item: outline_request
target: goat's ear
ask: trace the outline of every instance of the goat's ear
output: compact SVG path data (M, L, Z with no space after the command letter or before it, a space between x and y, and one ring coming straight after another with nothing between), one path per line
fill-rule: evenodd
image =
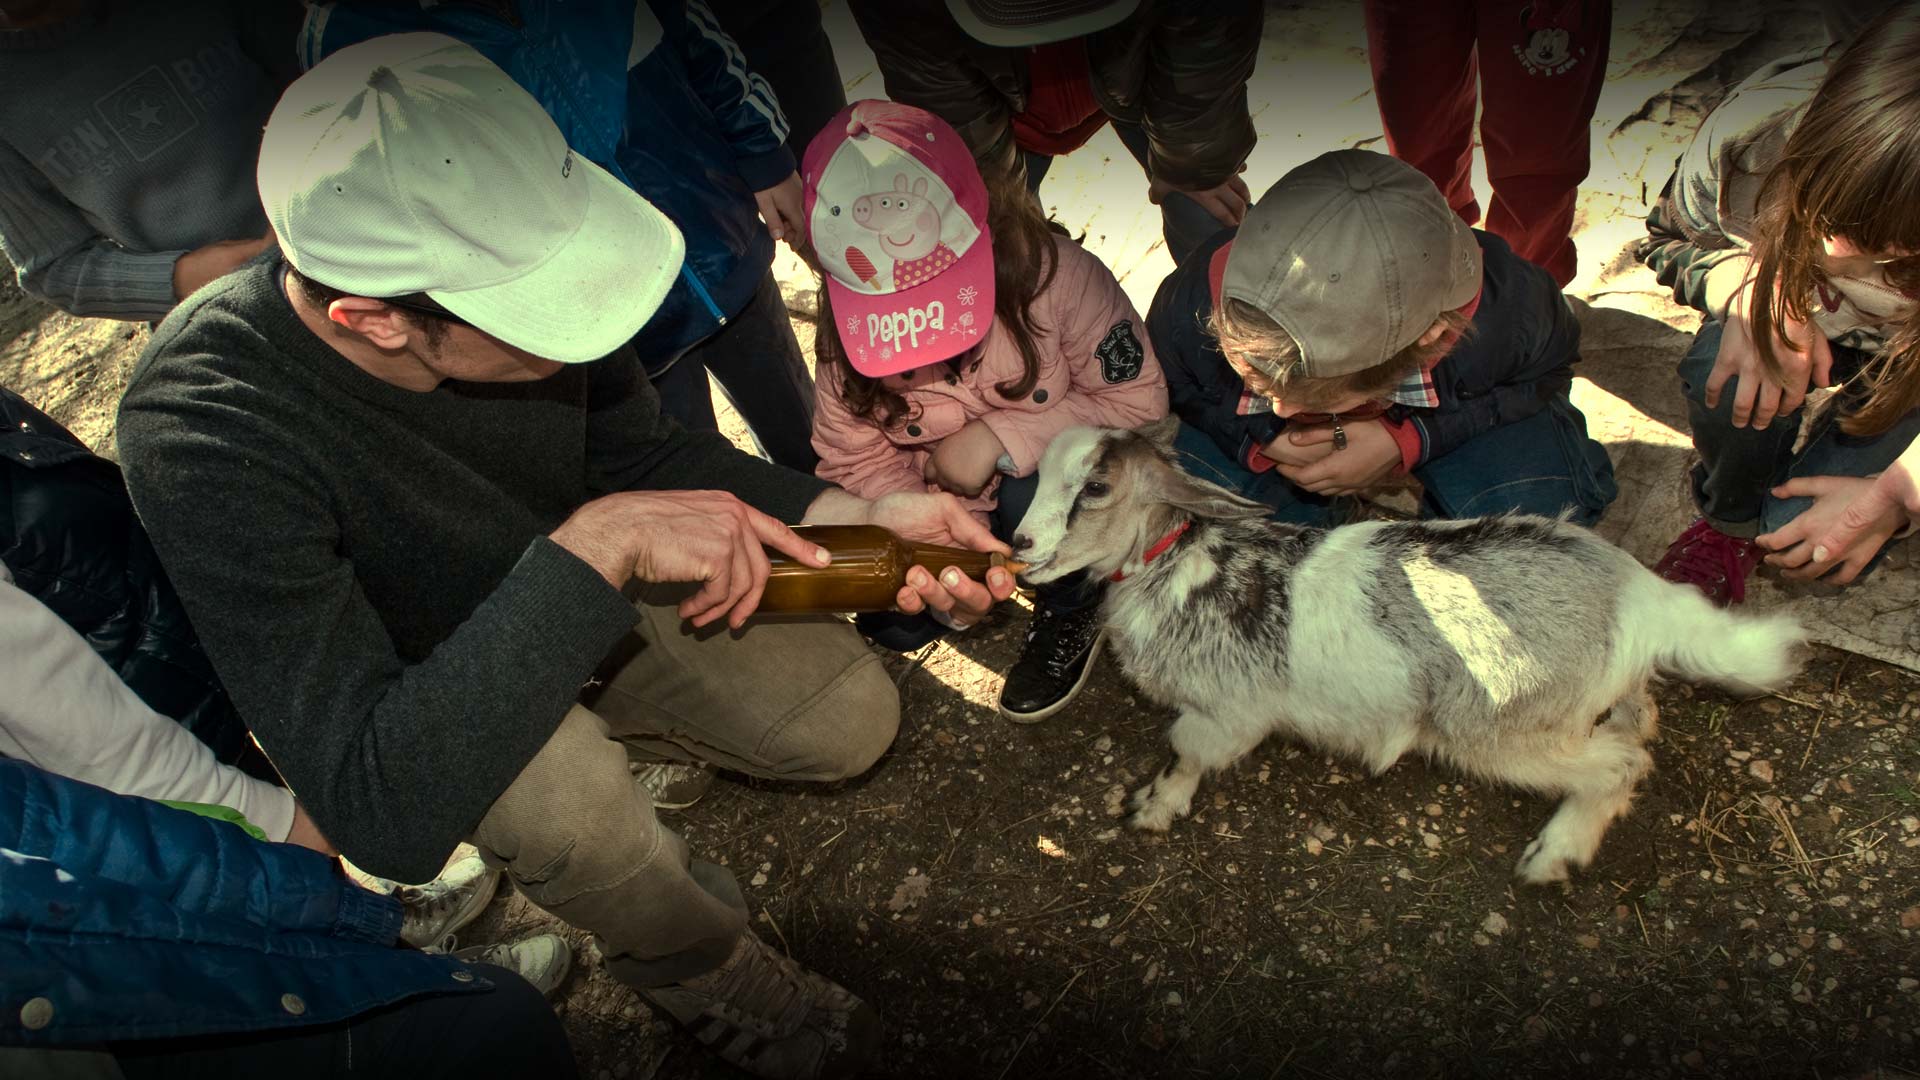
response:
M1176 469L1169 468L1159 471L1158 494L1159 501L1183 510L1197 518L1216 520L1242 520L1266 518L1273 512L1270 507L1239 495L1212 483L1192 477Z
M1142 436L1161 449L1171 451L1180 426L1177 416L1170 414L1132 430Z

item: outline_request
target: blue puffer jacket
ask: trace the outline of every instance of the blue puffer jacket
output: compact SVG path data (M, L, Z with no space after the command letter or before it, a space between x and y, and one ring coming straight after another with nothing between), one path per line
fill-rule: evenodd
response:
M428 30L461 39L492 60L542 104L575 150L619 177L674 221L685 237L687 253L678 284L635 341L650 374L657 375L744 308L771 265L774 247L752 197L792 175L796 162L784 143L789 126L766 82L749 71L739 50L701 0L526 0L490 3L454 0L423 8L416 2L343 1L313 4L299 42L301 64L308 69L331 52L384 34Z
M457 959L394 947L403 918L398 902L352 885L334 861L302 847L257 842L232 825L56 776L24 763L0 759L0 1046L72 1046L124 1040L257 1031L327 1023L423 994L480 992L492 986Z

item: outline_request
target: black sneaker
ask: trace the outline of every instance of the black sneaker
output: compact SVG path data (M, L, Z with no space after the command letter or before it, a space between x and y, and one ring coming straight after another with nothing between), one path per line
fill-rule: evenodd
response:
M1057 614L1043 607L1037 609L1030 624L1022 655L1007 673L999 700L1000 713L1016 723L1034 723L1049 717L1067 705L1085 684L1105 633L1100 605L1096 603L1067 614Z

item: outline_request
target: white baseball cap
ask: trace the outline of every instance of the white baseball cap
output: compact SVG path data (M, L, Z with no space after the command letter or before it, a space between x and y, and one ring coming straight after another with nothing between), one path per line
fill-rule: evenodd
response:
M260 196L284 254L300 273L333 289L377 299L423 294L484 333L541 357L571 363L596 360L624 345L651 317L675 282L685 247L673 223L623 183L572 150L540 104L475 49L443 34L411 33L375 38L330 55L287 88L266 124L257 177Z

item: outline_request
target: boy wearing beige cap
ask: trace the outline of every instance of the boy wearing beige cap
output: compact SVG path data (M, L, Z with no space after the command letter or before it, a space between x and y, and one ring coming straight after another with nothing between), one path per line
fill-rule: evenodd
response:
M1507 512L1569 514L1580 523L1594 523L1615 495L1611 463L1568 396L1581 331L1548 272L1516 256L1503 240L1462 224L1429 179L1399 160L1368 151L1342 150L1323 155L1289 172L1259 199L1239 230L1222 230L1160 286L1146 322L1183 427L1177 444L1189 469L1273 507L1277 520L1333 526L1353 517L1357 497L1409 473L1423 485L1422 513L1439 518Z

